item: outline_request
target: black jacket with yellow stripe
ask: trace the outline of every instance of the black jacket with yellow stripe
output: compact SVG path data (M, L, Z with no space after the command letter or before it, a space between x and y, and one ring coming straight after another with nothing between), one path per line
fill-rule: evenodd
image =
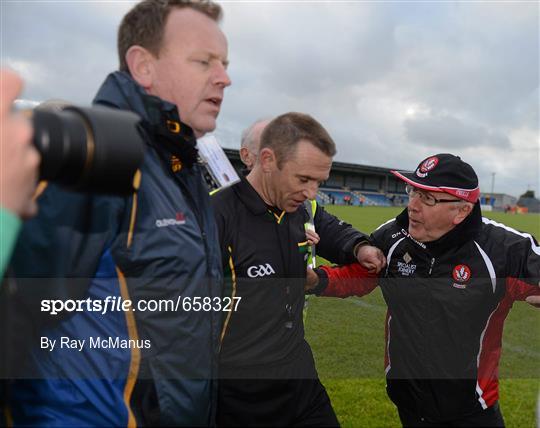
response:
M228 313L224 321L220 362L220 372L223 377L236 377L241 370L242 376L249 376L251 367L253 375L259 377L261 368L288 362L304 350L308 349L304 339L302 312L304 305L304 287L308 250L304 226L310 217L303 205L294 213L278 212L276 208L267 206L247 180L243 179L240 183L215 195L212 199L218 227L225 275L229 274L230 283L224 294L241 299L236 310ZM317 254L336 263L354 262L353 250L358 243L368 240L365 235L318 207L314 217L315 228L321 239L316 249Z

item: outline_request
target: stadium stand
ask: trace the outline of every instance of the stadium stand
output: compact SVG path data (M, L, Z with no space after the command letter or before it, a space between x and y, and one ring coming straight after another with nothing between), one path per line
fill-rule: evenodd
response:
M487 206L491 206L493 211L502 211L505 206L513 206L517 203L517 198L506 194L482 192L480 198L480 202L483 207Z
M318 203L325 204L353 205L358 206L381 206L404 205L407 201L403 182L395 178L391 173L390 168L386 168L340 162L334 162L332 168L329 179L322 185L317 197ZM233 165L240 173L243 169L238 150L225 148L224 151Z
M350 192L346 190L340 189L336 189L320 188L320 192L327 195L329 200L329 203L335 205L348 205L347 201L351 201L350 205L359 205L358 198Z
M363 194L366 200L366 205L387 206L391 206L393 205L391 200L384 194L376 193L368 193L366 192Z
M397 168L386 168L340 162L334 162L332 168L329 179L321 186L317 196L317 202L324 205L329 204L363 206L405 206L409 200L405 192L405 183L396 178L390 171ZM496 211L502 211L509 206L515 206L517 199L509 195L497 193L482 193L481 198L482 205ZM527 208L529 212L538 212L540 208L540 200L533 198L521 198L517 205ZM243 169L238 150L230 149L223 149L233 165L239 172Z
M319 190L317 193L317 195L316 199L318 204L327 205L325 204L330 204L331 201L330 200L329 196L323 192Z

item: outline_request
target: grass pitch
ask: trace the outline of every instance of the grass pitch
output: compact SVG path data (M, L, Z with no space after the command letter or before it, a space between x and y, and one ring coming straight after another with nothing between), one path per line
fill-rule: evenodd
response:
M346 427L389 427L400 426L396 410L386 395L385 388L383 356L384 350L384 326L386 307L379 288L364 298L337 299L333 298L310 298L306 327L307 338L313 349L320 377L327 389L341 424ZM500 403L507 427L535 427L535 413L540 375L540 320L538 311L526 303L516 302L507 319L503 337L503 349L500 367ZM368 234L381 224L399 213L402 208L360 207L329 206L327 210ZM517 215L498 213L485 213L485 216L521 231L528 232L540 239L540 214Z

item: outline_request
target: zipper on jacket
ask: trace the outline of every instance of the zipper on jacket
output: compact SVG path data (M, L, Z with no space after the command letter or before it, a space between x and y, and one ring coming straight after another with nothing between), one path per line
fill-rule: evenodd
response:
M431 275L432 273L435 261L435 258L432 258L430 263L430 267L429 270L428 275Z

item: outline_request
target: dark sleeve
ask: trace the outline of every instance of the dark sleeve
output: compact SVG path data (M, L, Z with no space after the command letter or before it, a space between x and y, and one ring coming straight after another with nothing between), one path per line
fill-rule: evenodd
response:
M328 213L323 207L317 206L316 214L314 218L315 230L320 236L320 241L316 248L317 254L336 264L347 264L355 261L354 250L357 245L363 243L368 244L369 242L367 235L355 229L349 224Z
M235 272L233 254L231 229L231 222L233 218L233 214L229 208L228 199L227 195L232 196L228 193L232 191L228 187L211 196L211 202L215 218L218 231L219 246L221 255L221 261L223 272L222 297L234 297L236 276ZM228 313L223 312L223 322L225 322Z
M230 244L228 236L229 227L227 227L228 217L226 214L226 207L225 200L222 193L230 190L226 189L219 192L211 197L211 202L213 210L218 231L219 246L221 254L222 266L225 272L228 270L230 254L231 254Z
M528 234L523 234L524 236L520 239L512 243L507 252L506 264L507 268L506 287L507 291L514 300L524 300L531 295L540 295L540 289L539 285L540 277L540 247L534 237Z
M310 293L328 297L336 297L345 298L351 296L362 296L370 293L377 285L378 275L370 273L358 263L354 263L348 265L335 267L323 266L315 270L319 277L319 284Z

